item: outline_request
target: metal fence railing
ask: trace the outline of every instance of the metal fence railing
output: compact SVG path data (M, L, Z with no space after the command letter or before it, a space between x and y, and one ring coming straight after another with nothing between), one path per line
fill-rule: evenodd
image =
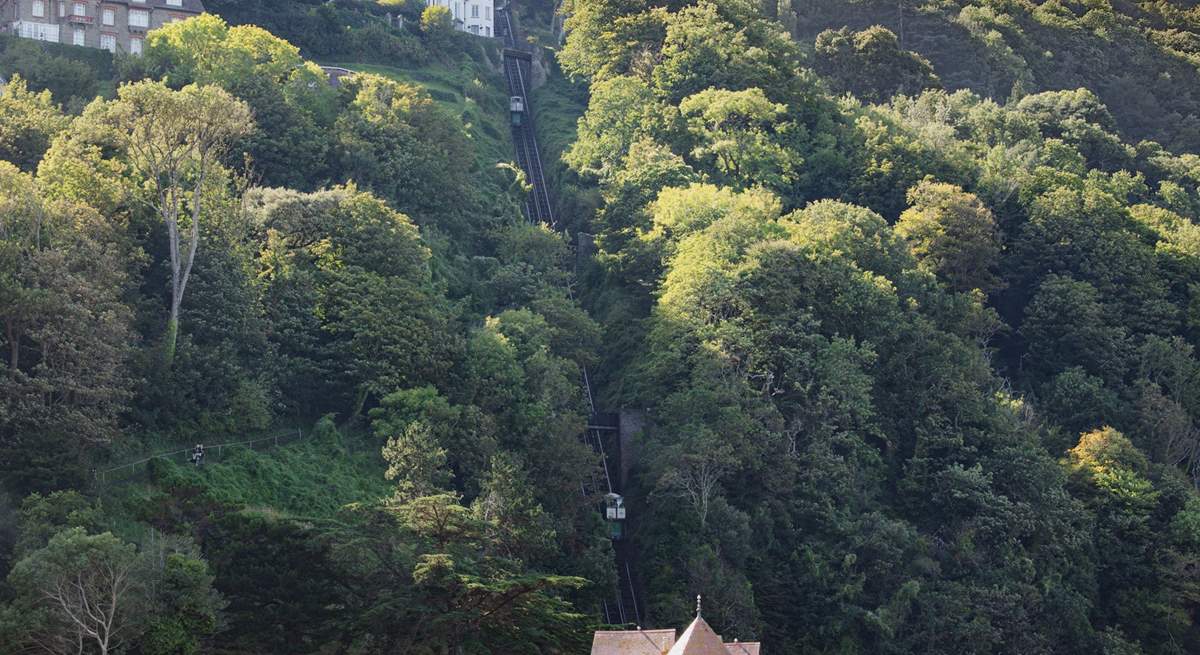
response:
M116 466L96 470L94 476L97 483L102 485L136 480L148 472L150 462L154 460L166 460L189 464L194 445L184 448L155 454ZM256 438L215 444L204 443L204 463L220 462L223 455L232 447L242 447L260 450L298 442L306 438L302 429L296 429Z

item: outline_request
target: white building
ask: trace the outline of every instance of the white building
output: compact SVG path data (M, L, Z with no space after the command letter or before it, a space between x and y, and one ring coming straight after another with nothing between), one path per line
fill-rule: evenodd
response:
M494 0L428 0L428 4L446 7L450 10L455 27L459 30L481 36L490 37L495 36L494 27Z

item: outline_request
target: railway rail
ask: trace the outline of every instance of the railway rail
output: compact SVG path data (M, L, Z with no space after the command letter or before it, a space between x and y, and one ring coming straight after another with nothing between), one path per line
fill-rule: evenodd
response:
M526 69L531 66L532 57L529 53L519 48L507 6L496 10L498 27L505 41L505 47L503 56L505 76L510 96L520 98L525 109L525 116L519 125L512 125L512 134L518 165L526 175L526 179L532 188L524 207L526 216L531 222L544 223L557 230L558 226L553 215L553 210L544 175L544 169L537 141L534 119L530 110L527 80L529 76Z
M532 190L524 206L525 214L530 221L544 223L555 229L560 229L553 214L553 206L544 177L542 161L538 146L526 81L529 77L527 70L533 65L530 52L520 48L508 6L496 9L498 31L504 39L504 71L510 95L513 99L520 98L525 115L512 125L512 136L518 165L525 173ZM643 624L643 609L637 597L632 546L625 539L613 539L616 581L610 598L603 599L604 622L611 624ZM582 388L590 415L582 439L599 457L601 465L580 482L581 495L589 499L612 494L619 490L609 469L609 459L605 450L605 433L619 431L616 426L606 425L599 418L586 367L582 375Z

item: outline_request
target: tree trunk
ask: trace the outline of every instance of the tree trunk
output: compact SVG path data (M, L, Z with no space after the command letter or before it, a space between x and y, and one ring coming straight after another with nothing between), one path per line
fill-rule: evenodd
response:
M171 248L172 278L172 296L170 312L164 342L164 364L168 369L172 365L176 349L179 326L179 313L184 293L189 280L198 246L201 208L200 196L206 174L206 161L202 159L201 166L193 191L191 214L190 240L186 255L181 256L179 227L178 223L179 207L174 195L172 196L170 213L165 216Z
M363 410L368 395L368 391L365 386L359 388L356 398L353 410L349 418L353 420L360 416Z
M178 309L177 304L173 301L171 310L164 337L163 351L164 363L167 368L171 367L175 355L178 333Z
M12 321L6 321L6 334L10 344L10 370L14 372L19 370L20 336L15 328Z

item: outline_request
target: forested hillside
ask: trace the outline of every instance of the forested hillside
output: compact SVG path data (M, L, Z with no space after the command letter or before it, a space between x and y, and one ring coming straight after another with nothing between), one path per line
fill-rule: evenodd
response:
M772 11L806 48L812 47L814 67L828 75L835 89L875 92L885 101L894 91L919 91L923 83L951 90L966 89L1001 102L1041 91L1086 87L1098 96L1112 113L1118 130L1132 145L1143 139L1156 141L1176 151L1200 151L1200 37L1200 13L1193 2L1137 2L1101 0L948 2L852 0L784 0ZM921 80L898 65L900 50L915 53L936 71L936 80ZM891 68L887 75L876 66Z
M529 186L512 158L499 43L453 32L446 11L399 2L210 1L211 14L152 31L141 59L5 39L0 48L0 238L0 653L548 653L585 653L614 582L613 549L596 503L578 492L601 462L579 439L590 413L579 383L587 369L600 408L644 411L625 501L645 624L681 627L702 593L705 618L726 637L762 641L765 653L1067 653L1116 655L1200 653L1200 224L1200 110L1194 108L1200 49L1194 8L1177 4L817 2L764 6L743 0L565 0L565 41L556 46L548 1L518 8L543 85L530 97L545 162L563 232L526 222L520 210ZM197 465L146 454L281 434L278 448L212 447ZM332 87L315 61L363 70Z
M563 69L590 83L590 103L566 159L579 175L598 184L605 202L594 220L600 252L590 307L605 327L610 402L650 410L632 514L651 615L663 626L687 621L692 593L705 593L705 616L722 634L761 637L774 653L1184 653L1200 649L1196 625L1198 560L1196 298L1197 160L1187 130L1194 63L1149 47L1156 32L1112 27L1106 42L1098 18L1129 26L1137 19L1097 3L1079 20L1057 4L938 5L859 3L806 3L786 25L737 0L672 3L569 0ZM963 52L992 52L941 24L949 16L992 20L1014 49L1010 63L977 64ZM1133 101L1175 108L1184 118L1130 112ZM1122 48L1141 39L1141 69L1125 69ZM904 11L903 38L874 24ZM1113 91L1115 75L1136 80L1139 91ZM1053 27L1028 21L1058 15Z
M520 218L522 181L508 161L507 94L497 72L499 46L455 33L440 19L386 33L422 50L421 63L391 59L334 87L297 47L261 29L204 16L152 32L141 59L117 59L107 97L62 107L76 92L22 77L36 59L23 53L0 97L0 292L4 361L0 415L0 571L0 652L242 653L351 652L576 652L585 646L612 558L599 516L577 492L579 480L595 462L576 438L587 418L576 382L596 348L598 329L567 294L568 249L560 236ZM270 452L210 447L203 467L165 459L106 475L106 469L175 447L245 440L290 426L305 438ZM54 48L66 62L91 51Z

